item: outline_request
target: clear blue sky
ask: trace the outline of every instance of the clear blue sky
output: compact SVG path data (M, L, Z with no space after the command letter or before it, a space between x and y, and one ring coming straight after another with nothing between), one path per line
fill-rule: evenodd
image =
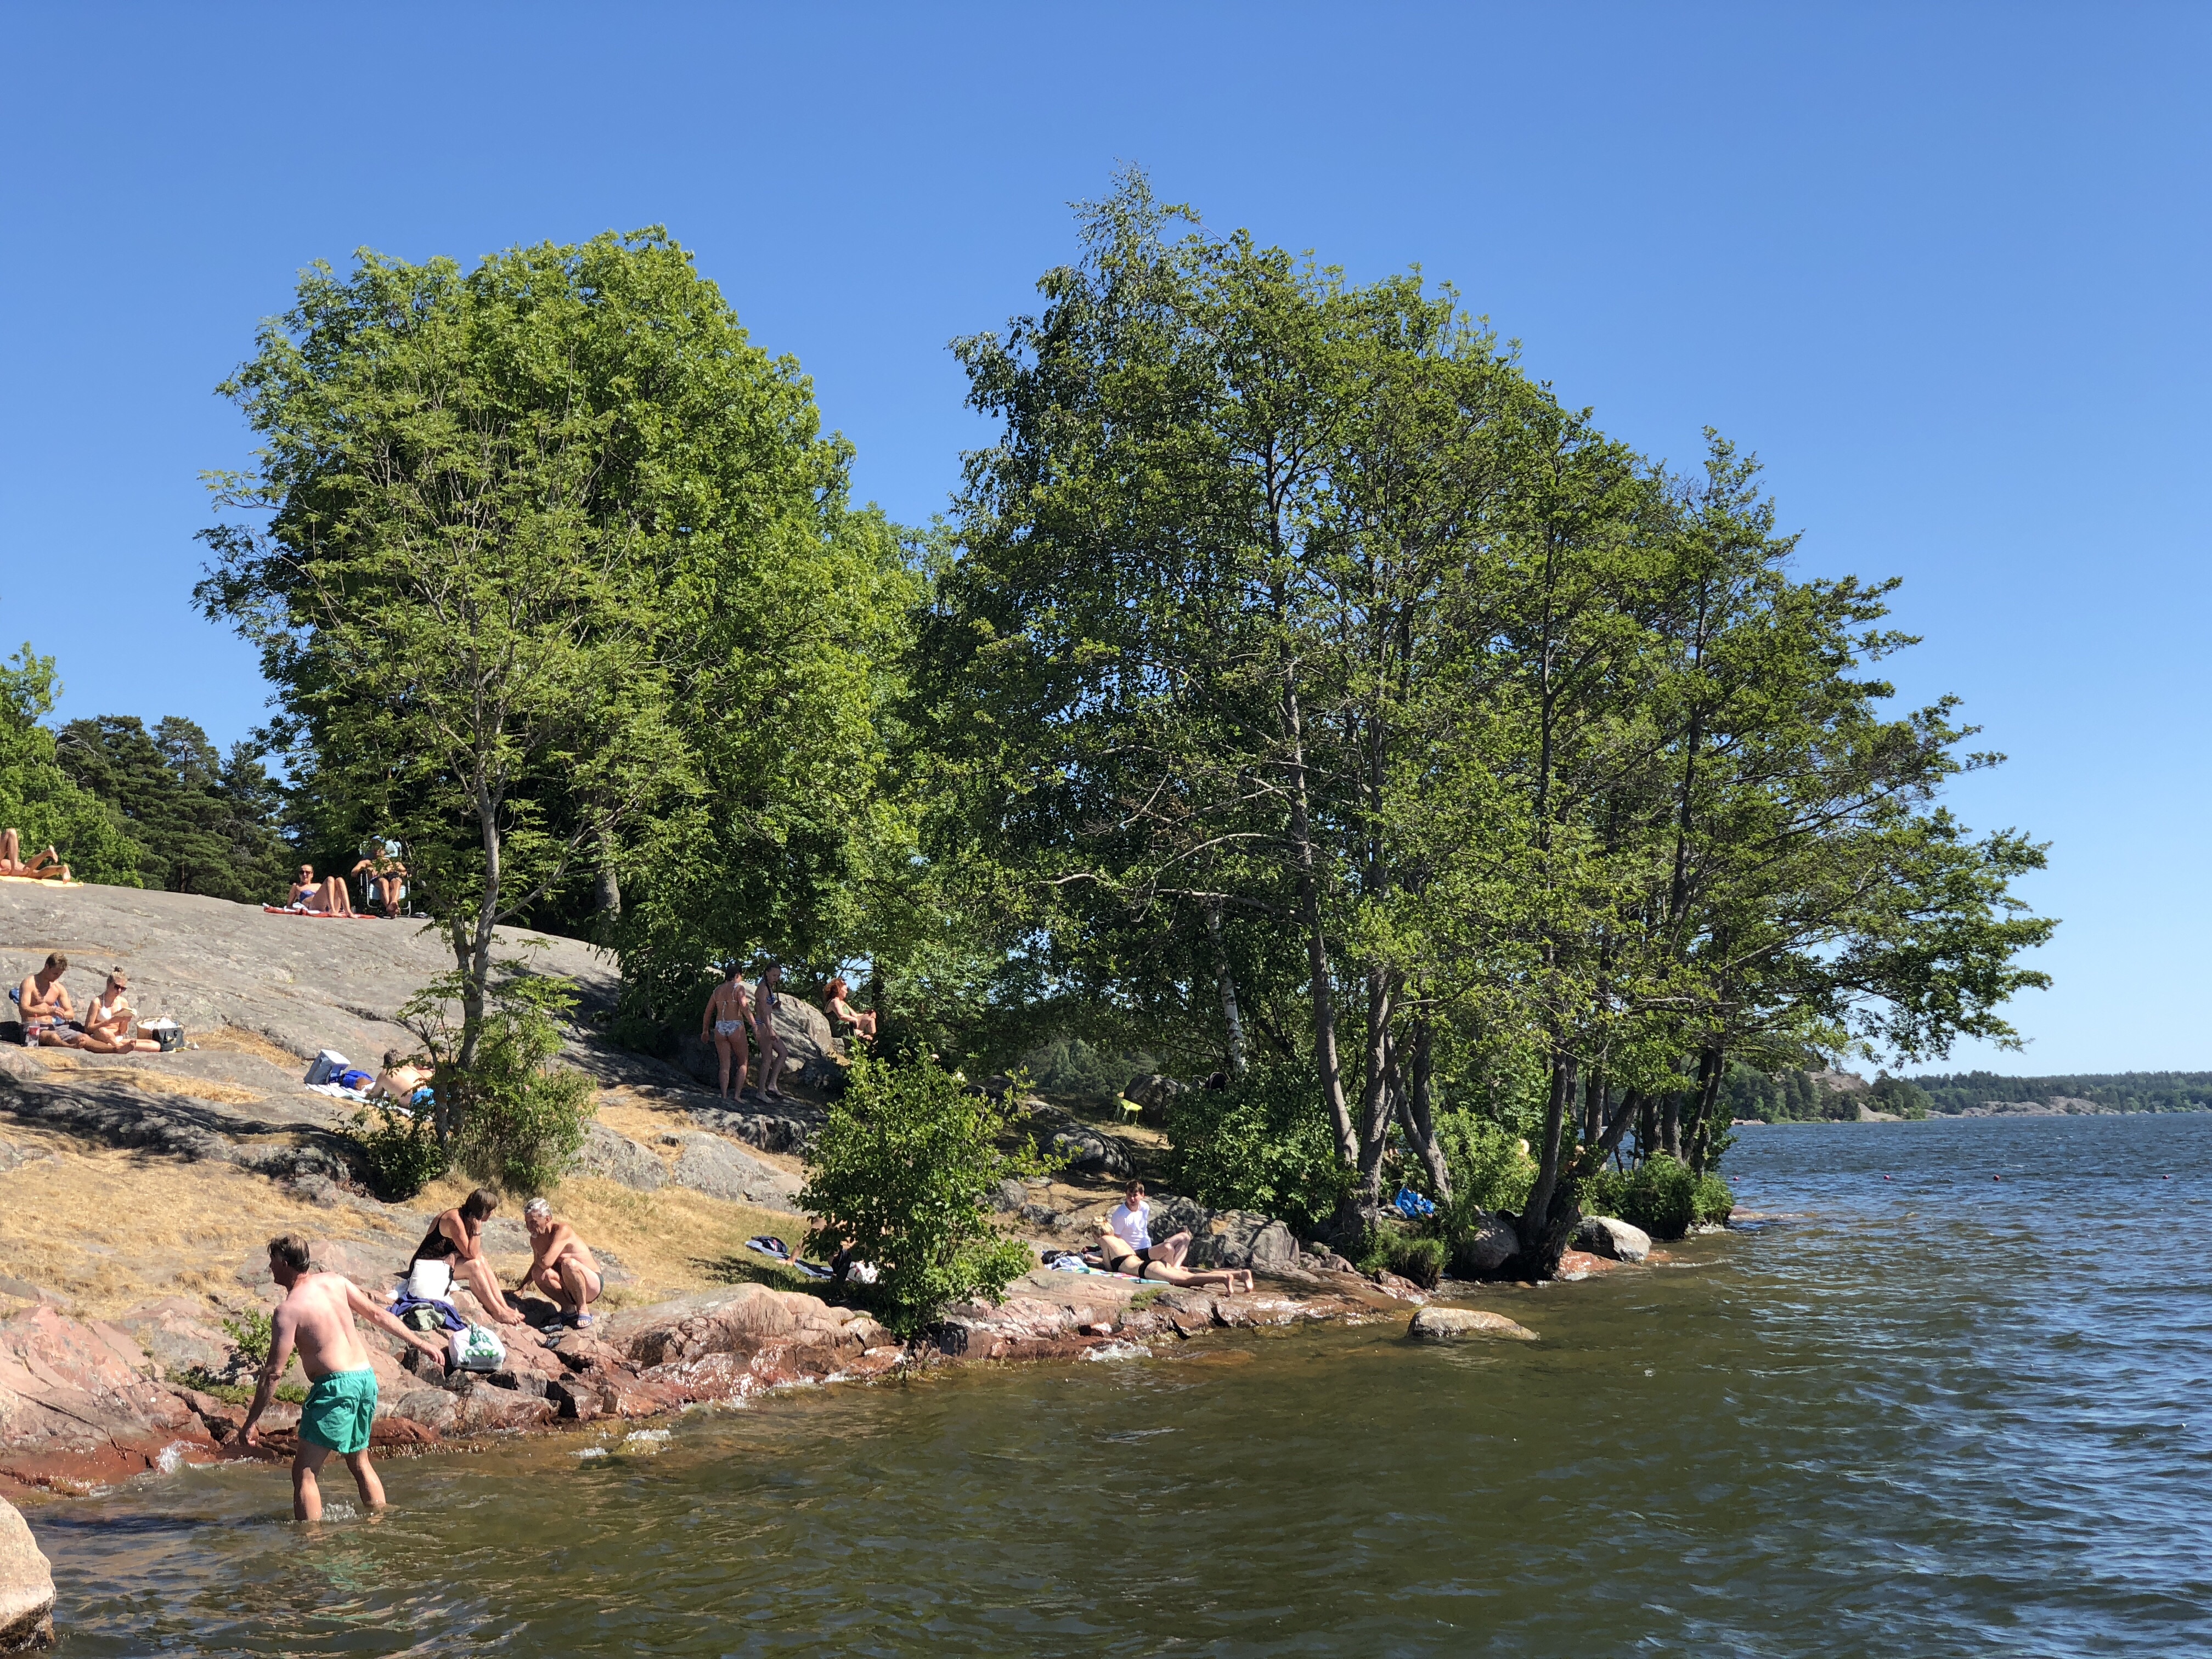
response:
M720 284L759 343L805 365L829 422L858 444L860 491L910 522L941 509L975 425L945 341L1001 322L1073 245L1067 202L1100 192L1117 161L1141 163L1164 196L1370 276L1418 263L1522 343L1530 368L1647 453L1690 462L1708 422L1761 454L1808 571L1903 576L1902 623L1927 637L1896 674L1907 696L1954 691L2011 763L1956 792L1970 822L2028 827L2052 842L2052 870L2027 890L2064 926L2039 958L2058 985L2019 1006L2026 1056L1960 1055L2014 1071L2212 1066L2203 1002L2212 905L2203 865L2208 315L2212 12L2202 7L1267 5L1086 7L8 6L0 305L0 637L60 658L67 714L185 713L228 741L264 716L246 651L188 609L207 511L198 473L243 459L241 426L211 391L312 259L343 264L359 246L416 258L665 222Z

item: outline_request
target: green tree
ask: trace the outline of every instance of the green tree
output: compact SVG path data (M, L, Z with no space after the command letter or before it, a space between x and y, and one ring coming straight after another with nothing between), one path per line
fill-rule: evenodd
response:
M148 885L247 902L264 902L279 895L290 874L291 849L277 831L282 795L251 744L234 744L228 757L219 754L196 723L178 716L165 717L150 734L138 717L110 715L70 721L58 733L58 759L76 782L112 805L142 848L139 873Z
M856 1058L848 1089L805 1153L809 1177L796 1202L820 1221L806 1239L809 1249L825 1252L845 1249L878 1268L874 1298L892 1328L909 1333L951 1303L975 1294L994 1298L1034 1261L1027 1245L995 1227L985 1197L999 1182L1042 1173L1043 1166L1024 1138L1011 1135L1018 1111L1011 1090L995 1099L970 1090L926 1055L915 1055L899 1064ZM1000 1151L1003 1139L1012 1139L1018 1151Z
M12 659L0 664L0 828L16 828L27 858L52 843L77 878L91 883L133 887L143 885L140 868L143 853L115 812L96 795L76 784L59 761L56 734L41 721L52 711L60 690L53 658L35 655L27 641Z
M823 845L872 827L868 673L878 643L905 615L896 541L878 518L845 509L846 447L821 436L809 388L794 364L759 351L684 250L654 230L500 253L465 274L449 259L414 265L364 252L349 280L311 270L291 311L263 329L259 353L225 385L264 442L256 470L217 479L226 520L206 535L217 556L199 597L257 642L292 722L295 775L312 781L312 833L342 846L396 832L416 893L447 930L464 985L463 1057L473 1059L498 924L606 909L602 934L620 945L633 982L665 986L750 938L773 937L786 880L817 895L841 874Z

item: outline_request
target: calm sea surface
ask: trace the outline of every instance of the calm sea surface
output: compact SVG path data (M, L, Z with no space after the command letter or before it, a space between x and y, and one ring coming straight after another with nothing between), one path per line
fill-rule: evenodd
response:
M966 1372L915 1385L813 1391L678 1423L666 1437L565 1437L386 1467L393 1512L297 1530L280 1470L192 1471L30 1513L56 1567L64 1654L1405 1654L2053 1655L2212 1652L2212 1116L1755 1128L1729 1155L1743 1204L1790 1218L1679 1247L1677 1266L1482 1299L1540 1332L1541 1345L1419 1351L1393 1326L1205 1340L1147 1358Z

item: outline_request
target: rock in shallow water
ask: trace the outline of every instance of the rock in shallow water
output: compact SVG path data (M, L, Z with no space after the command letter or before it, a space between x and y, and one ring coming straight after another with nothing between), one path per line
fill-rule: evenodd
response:
M55 1596L49 1561L39 1549L25 1521L13 1505L0 1498L0 1653L15 1653L52 1646L54 1636L52 1614Z
M1586 1217L1578 1225L1574 1237L1577 1248L1620 1261L1641 1262L1649 1255L1652 1242L1648 1233L1629 1223L1610 1217Z
M1433 1305L1422 1308L1410 1322L1407 1334L1413 1340L1437 1343L1453 1343L1474 1340L1493 1339L1537 1341L1537 1334L1504 1316L1484 1310Z

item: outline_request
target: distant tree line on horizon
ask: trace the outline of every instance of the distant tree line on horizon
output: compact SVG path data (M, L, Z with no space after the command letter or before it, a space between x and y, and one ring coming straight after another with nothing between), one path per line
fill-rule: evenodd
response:
M2002 1075L1979 1070L1963 1073L1917 1076L1911 1081L1929 1097L1932 1109L1938 1114L1954 1115L1969 1107L2000 1102L2048 1103L2063 1098L2083 1099L2126 1113L2212 1111L2212 1073L2153 1072L2043 1077Z

